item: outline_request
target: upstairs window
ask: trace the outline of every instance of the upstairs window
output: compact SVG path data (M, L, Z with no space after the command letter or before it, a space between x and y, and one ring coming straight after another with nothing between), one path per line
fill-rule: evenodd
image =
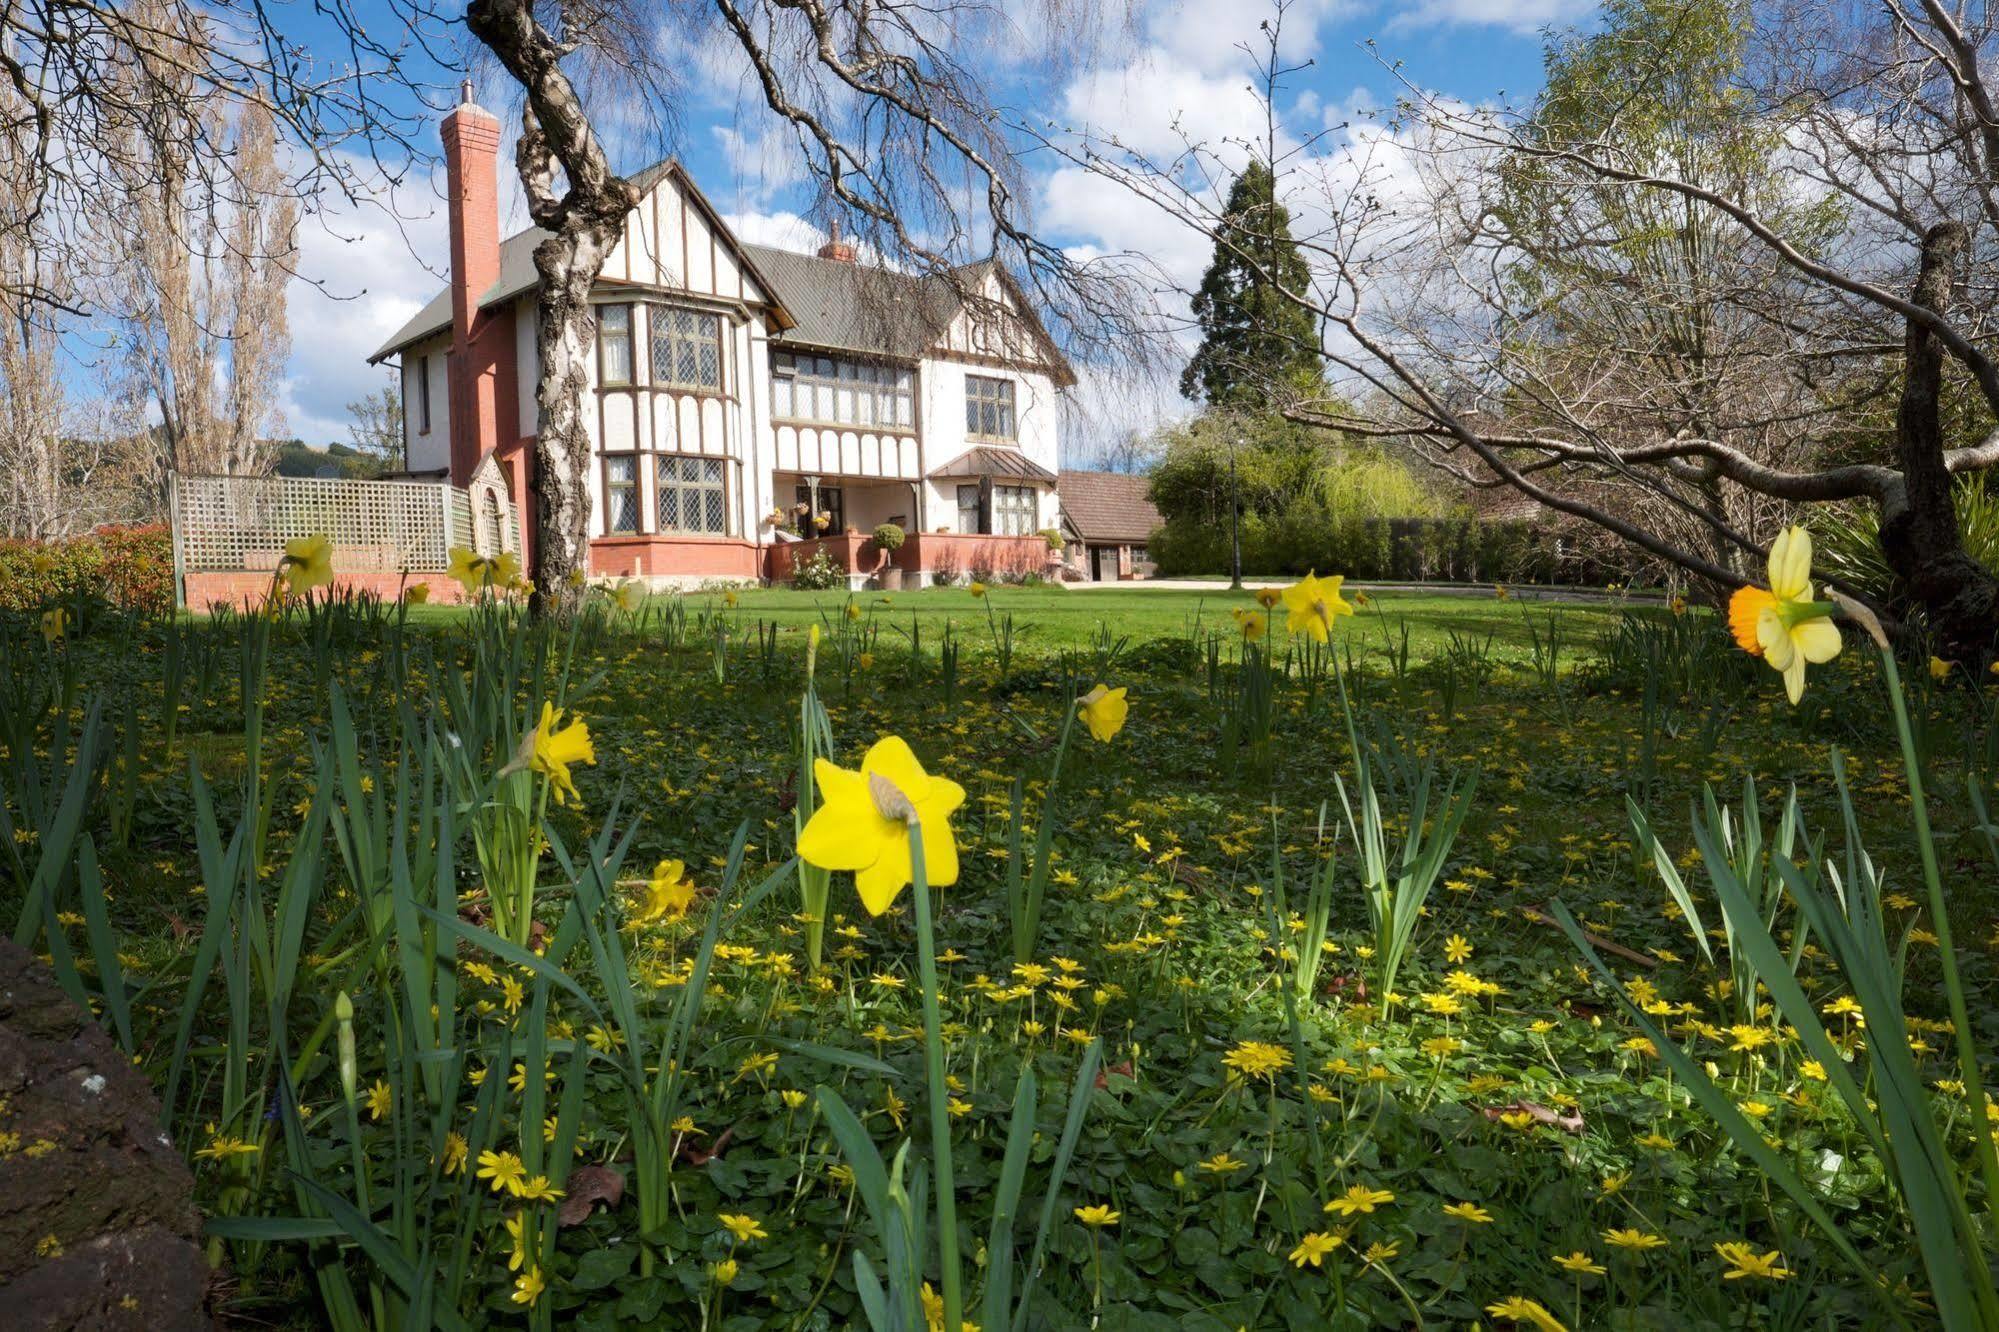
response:
M721 316L678 306L656 305L649 307L651 375L656 386L716 390L722 389Z
M626 303L597 306L600 382L606 386L630 385L633 381L632 332L632 307Z
M966 433L972 438L1011 442L1016 439L1015 388L1013 381L968 374L966 378Z
M780 419L908 430L914 427L915 372L908 368L781 352L773 354L773 415Z
M428 434L432 428L430 381L430 358L426 355L415 357L415 384L416 424L417 434Z

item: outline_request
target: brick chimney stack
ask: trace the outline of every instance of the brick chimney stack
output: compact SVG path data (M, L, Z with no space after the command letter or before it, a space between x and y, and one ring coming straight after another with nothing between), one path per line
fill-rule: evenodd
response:
M857 260L857 251L853 245L841 239L838 218L830 223L830 236L828 242L816 252L818 258L854 264Z
M453 337L448 369L451 480L462 486L486 453L516 442L500 436L499 357L512 352L496 335L495 318L480 310L480 298L499 278L500 252L496 167L501 135L498 118L474 102L470 79L462 84L461 103L442 121L441 132L447 171ZM511 315L505 318L507 342L511 341ZM508 416L518 415L510 402Z

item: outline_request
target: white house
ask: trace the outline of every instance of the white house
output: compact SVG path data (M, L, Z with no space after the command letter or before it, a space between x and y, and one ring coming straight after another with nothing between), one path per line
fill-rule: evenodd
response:
M781 576L803 555L822 546L858 577L886 558L865 542L876 525L894 521L911 536L894 563L908 571L952 574L1042 567L1047 553L1038 532L1057 526L1058 396L1075 377L1014 284L994 263L958 269L955 283L863 265L837 235L814 255L740 243L678 163L667 160L631 177L641 194L593 292L601 332L587 396L594 447L591 572L671 584ZM408 469L464 483L487 456L496 457L532 541L534 500L529 462L539 419L535 398L538 228L499 238L496 181L499 122L468 99L443 121L451 244L449 284L372 355L402 370Z

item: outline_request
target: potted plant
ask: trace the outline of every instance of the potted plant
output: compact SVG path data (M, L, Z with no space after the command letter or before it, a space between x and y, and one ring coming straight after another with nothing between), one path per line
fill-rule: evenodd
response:
M884 554L876 574L884 591L897 591L901 589L903 580L903 570L894 563L893 556L904 544L906 535L902 527L894 523L884 523L875 528L872 534L873 544Z

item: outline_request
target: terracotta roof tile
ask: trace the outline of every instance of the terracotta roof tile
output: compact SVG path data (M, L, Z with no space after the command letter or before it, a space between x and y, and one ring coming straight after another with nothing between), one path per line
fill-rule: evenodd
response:
M1057 491L1066 521L1084 541L1144 543L1164 520L1147 496L1149 481L1148 477L1108 472L1063 470L1058 476Z

